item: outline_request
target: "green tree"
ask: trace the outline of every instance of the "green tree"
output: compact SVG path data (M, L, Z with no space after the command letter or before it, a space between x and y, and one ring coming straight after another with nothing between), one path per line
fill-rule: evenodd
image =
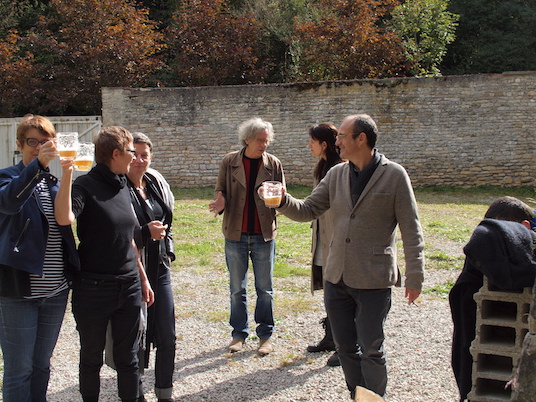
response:
M449 10L460 15L459 25L457 29L456 39L449 47L442 66L442 71L449 74L499 73L505 71L528 70L536 70L536 1L532 0L451 0Z
M168 76L164 80L165 85L194 86L257 83L263 82L266 76L266 67L260 64L259 40L261 24L250 14L233 14L227 3L223 0L185 0L179 10L174 15L174 25L167 30L168 56L167 62Z
M48 9L50 9L48 0L0 0L0 38L5 38L10 30L13 30L23 34L28 30L35 25L40 15L45 15Z
M405 57L411 65L410 70L411 74L417 76L434 76L440 74L439 66L446 53L447 45L455 39L455 31L459 16L447 11L448 0L408 0L394 9L390 24L394 30L403 40Z
M296 75L294 60L292 53L291 40L294 33L294 20L306 20L311 13L311 2L308 0L243 0L238 10L252 14L254 18L262 23L261 34L262 36L260 45L261 57L262 62L268 69L267 82L285 82L292 81Z
M365 78L378 78L405 74L403 48L399 37L383 25L384 20L399 2L395 0L324 0L313 4L314 9L310 21L296 21L293 43L299 79L311 81Z

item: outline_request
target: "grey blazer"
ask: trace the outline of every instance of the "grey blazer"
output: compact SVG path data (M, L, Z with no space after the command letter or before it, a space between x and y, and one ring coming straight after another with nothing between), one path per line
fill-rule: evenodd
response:
M352 205L350 189L350 167L348 162L339 164L333 167L306 200L297 200L288 194L279 211L295 221L307 221L316 219L329 209L333 227L327 264L324 270L325 280L335 284L342 279L347 286L358 289L377 289L401 285L401 275L398 268L396 250L396 230L398 224L402 238L405 258L405 288L421 290L424 274L424 244L421 226L418 218L416 201L408 174L402 166L388 160L383 154L380 163L355 205Z

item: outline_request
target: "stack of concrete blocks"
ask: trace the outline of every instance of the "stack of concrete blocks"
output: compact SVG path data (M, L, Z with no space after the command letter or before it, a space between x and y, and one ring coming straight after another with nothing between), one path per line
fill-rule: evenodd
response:
M513 291L502 291L489 284L487 278L484 278L484 284L478 293L474 296L477 306L476 336L471 346L471 353L473 358L472 389L468 396L469 401L482 401L486 402L507 401L511 399L511 387L507 387L508 382L513 379L522 351L523 341L529 330L529 315L530 307L533 297L531 288L526 288Z

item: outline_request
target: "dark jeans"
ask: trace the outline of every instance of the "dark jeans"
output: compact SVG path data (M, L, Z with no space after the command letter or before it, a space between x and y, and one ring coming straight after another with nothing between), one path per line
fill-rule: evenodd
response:
M31 299L0 297L0 344L2 348L4 365L3 382L3 401L8 402L45 402L50 373L50 360L59 335L66 307L69 290L65 290L52 297Z
M155 286L155 303L149 309L149 316L154 315L154 343L156 347L155 376L155 385L157 397L164 399L171 398L171 389L173 386L173 379L176 338L173 293L171 283L170 270L160 265L160 274L158 282Z
M103 364L103 353L105 346L107 324L111 323L113 343L113 358L116 365L119 397L123 400L132 400L138 397L139 372L138 365L138 336L140 320L141 294L141 286L138 278L121 279L112 277L108 279L102 279L87 277L79 277L73 287L72 308L80 338L80 391L84 400L96 400L100 392L100 370Z
M353 396L357 385L373 391L381 396L385 395L387 381L386 358L383 344L384 340L383 326L391 306L391 289L357 289L346 286L343 281L335 284L326 281L324 287L325 306L330 320L334 339L336 345L348 388Z

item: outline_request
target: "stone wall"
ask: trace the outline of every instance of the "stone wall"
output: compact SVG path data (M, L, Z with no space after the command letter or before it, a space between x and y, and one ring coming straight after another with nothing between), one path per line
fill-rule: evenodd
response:
M288 183L311 185L313 167L316 162L308 148L308 128L315 123L332 121L337 127L346 115L357 113L369 113L377 122L380 132L378 149L392 160L400 163L408 170L414 186L429 186L446 185L467 187L480 185L503 186L535 186L536 158L536 72L511 73L430 78L412 78L261 85L185 88L103 88L103 125L121 125L132 131L144 131L153 141L156 149L153 167L161 171L172 185L183 187L211 186L215 183L220 161L227 152L238 149L237 126L247 118L258 116L274 124L275 140L267 150L282 161Z

